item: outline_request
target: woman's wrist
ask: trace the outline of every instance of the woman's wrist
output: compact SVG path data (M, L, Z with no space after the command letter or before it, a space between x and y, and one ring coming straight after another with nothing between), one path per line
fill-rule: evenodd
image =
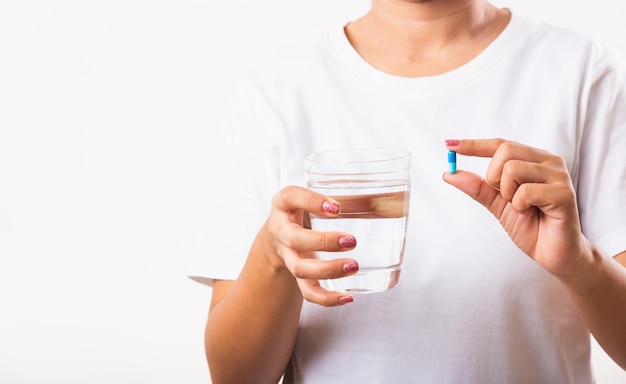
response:
M606 262L610 261L608 256L606 255L589 240L584 239L584 245L582 248L581 255L574 260L566 273L557 274L556 276L570 289L581 292L593 290L597 283L602 281L602 277L606 272Z

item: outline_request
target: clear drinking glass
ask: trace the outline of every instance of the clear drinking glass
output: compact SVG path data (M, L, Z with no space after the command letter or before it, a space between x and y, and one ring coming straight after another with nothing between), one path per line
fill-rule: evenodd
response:
M318 259L328 260L340 257L351 257L358 261L360 269L356 275L343 278L319 281L325 289L343 292L362 293L381 292L394 287L398 283L403 257L409 208L410 179L409 175L410 161L410 153L402 150L372 148L374 149L347 149L319 152L308 155L305 160L309 189L333 198L341 204L341 211L338 216L330 218L310 214L312 230L323 231L340 231L353 235L357 241L357 245L354 249L342 254L334 252L316 252Z

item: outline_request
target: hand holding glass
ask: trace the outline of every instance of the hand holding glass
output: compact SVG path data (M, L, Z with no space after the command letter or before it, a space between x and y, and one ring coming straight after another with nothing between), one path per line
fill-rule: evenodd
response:
M346 149L314 153L306 157L306 167L308 178L308 188L335 199L342 206L339 215L331 218L318 216L311 214L311 228L317 231L339 231L353 235L357 240L357 246L345 256L356 259L360 266L358 274L342 278L319 281L328 290L356 293L382 292L396 286L399 280L403 256L409 207L410 180L409 176L410 160L410 152L390 149ZM330 260L338 257L337 253L327 252L316 252L317 258L324 260Z

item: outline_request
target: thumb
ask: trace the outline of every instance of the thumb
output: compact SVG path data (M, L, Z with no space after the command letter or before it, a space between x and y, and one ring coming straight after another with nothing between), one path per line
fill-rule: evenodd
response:
M498 190L487 183L482 177L470 172L460 170L453 174L446 172L443 176L443 180L449 184L464 192L473 199L484 206L493 214L499 218L506 203L502 198Z

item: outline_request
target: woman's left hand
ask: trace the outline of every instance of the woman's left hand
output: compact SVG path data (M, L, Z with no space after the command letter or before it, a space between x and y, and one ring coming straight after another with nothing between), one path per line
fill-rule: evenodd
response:
M448 183L458 188L483 205L496 217L515 244L544 268L558 277L565 277L578 271L584 264L584 260L589 254L588 243L582 234L577 205L576 196L568 170L563 159L546 151L502 139L485 139L481 140L446 140L446 147L462 155L491 158L485 178L469 172L460 170L456 174L445 173L443 178Z

